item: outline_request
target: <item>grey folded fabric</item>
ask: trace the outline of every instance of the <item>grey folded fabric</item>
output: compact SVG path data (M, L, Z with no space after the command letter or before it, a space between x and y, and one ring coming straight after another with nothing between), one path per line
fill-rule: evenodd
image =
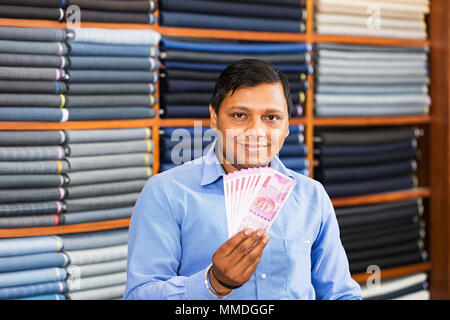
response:
M4 80L0 80L0 92L5 93L25 93L48 94L52 94L67 93L67 86L64 82L60 81L24 81L16 80L17 81L10 80L8 81Z
M41 161L19 161L9 162L5 161L0 163L0 174L56 174L65 173L69 171L69 166L67 162L63 160L50 160L46 161L45 160Z
M36 106L49 107L62 108L65 104L65 97L61 94L57 95L31 94L0 94L0 106Z
M31 175L2 175L0 181L0 189L19 188L44 187L59 187L64 185L68 183L68 179L64 175L50 174L46 175L38 174Z
M151 107L158 101L153 95L95 95L83 96L67 96L66 108L87 107L92 107L103 106L107 107L122 106Z
M43 28L21 27L14 27L2 26L0 29L0 39L3 40L31 41L43 41L54 42L65 41L67 34L65 29L59 28ZM13 2L18 2L14 0Z
M317 43L315 46L317 50L327 49L330 50L353 51L381 52L400 52L423 53L429 50L425 47L412 47L392 46L380 45L382 46L364 45L353 45L333 43Z
M64 251L68 256L70 260L71 265L83 265L120 260L126 259L128 246L127 244L123 244L125 245L120 245L101 248L82 250Z
M71 30L75 36L70 41L77 42L102 43L109 44L120 44L143 45L157 45L161 39L161 35L156 31L148 29L142 30L120 29L84 28L79 28Z
M353 252L348 252L347 255L349 261L356 261L366 259L364 260L373 258L399 254L406 252L419 251L423 248L423 241L409 241L409 242L391 245L387 247L377 248L373 248L369 250L364 250Z
M62 56L68 54L68 48L65 43L57 42L44 42L22 41L0 40L0 53L23 54L50 55Z
M415 207L421 205L421 199L411 199L409 200L395 201L376 204L358 206L344 207L339 207L335 208L335 212L337 217L344 217L348 215L357 214L366 214L375 213L407 207Z
M110 220L126 218L130 218L132 214L133 210L133 206L129 207L97 210L85 211L77 212L73 212L61 214L63 221L66 225L83 223Z
M81 250L105 247L126 244L128 241L128 228L117 229L109 230L88 232L71 234L64 234L59 236L63 243L63 247L64 251Z
M373 75L369 74L363 75L346 75L344 78L342 75L326 74L327 75L321 74L323 75L315 75L315 77L317 84L327 83L332 84L357 84L355 85L364 84L372 84L379 85L394 84L398 85L411 84L415 84L426 85L428 82L427 78L422 75L399 75L395 74L388 77L381 75Z
M55 226L63 223L63 218L62 220L58 215L44 215L28 216L6 217L0 217L0 228L8 229L11 228L23 228L40 227Z
M77 266L75 265L71 265L67 266L66 270L70 278L71 277L77 277L81 278L114 273L126 271L127 265L127 259L119 260L109 262L93 264Z
M0 203L28 202L46 201L55 200L62 200L65 196L65 192L63 188L59 187L57 188L43 188L35 189L31 188L23 189L16 189L0 190Z
M109 196L95 197L76 199L68 199L64 201L66 208L66 213L85 211L92 210L96 210L114 208L132 206L134 206L138 198L140 193L131 193L129 194L125 194Z
M18 161L25 160L29 161L34 160L57 160L65 158L65 152L63 147L59 146L40 146L38 147L32 146L28 147L0 147L0 161Z
M5 146L21 146L44 145L63 144L65 141L65 135L63 131L51 130L43 130L41 131L31 130L29 131L0 131L0 145Z
M132 141L110 142L88 143L68 143L69 152L68 157L78 157L100 155L119 154L123 154L143 152L152 152L154 144L152 140L136 140Z
M126 181L107 183L86 185L76 186L70 186L66 187L66 194L65 198L68 199L86 198L87 197L107 195L120 194L127 193L140 192L145 185L148 180L142 179L140 180L136 180Z
M76 143L84 143L120 141L139 140L145 140L151 138L152 132L150 128L127 128L123 129L112 129L90 130L65 130L65 134L67 135L67 142L71 144Z
M63 203L59 201L44 201L40 202L20 203L4 204L0 204L0 217L34 215L57 214L63 211Z
M156 92L156 88L155 84L151 83L92 83L88 84L80 83L74 83L70 85L67 91L68 94L72 95L89 95L112 94L153 94Z
M67 67L68 63L67 58L60 56L41 55L23 54L12 54L0 53L0 65L4 66L17 67L49 67L60 68L62 69Z
M390 105L378 106L375 108L372 106L367 106L363 105L346 107L348 106L345 106L315 105L315 113L317 117L359 117L372 116L415 115L421 115L429 113L429 107L425 105L418 105L400 106Z
M72 300L102 300L117 299L122 298L125 291L126 285L120 285L116 286L102 288L68 293L66 295L67 299Z
M134 167L151 166L153 162L153 155L150 153L131 153L127 154L111 155L101 156L65 158L69 165L71 173L72 172L88 170L103 169L125 167Z
M0 80L40 80L55 81L65 78L66 74L63 69L47 68L29 68L7 67L0 67Z
M361 129L339 130L323 130L317 135L321 137L323 143L328 145L339 144L343 145L344 144L353 145L357 144L380 143L411 139L415 138L417 134L417 129L414 127L406 126L402 127L382 128L370 128L369 130Z
M95 289L112 286L123 284L126 284L127 278L127 272L119 272L117 273L86 277L79 278L75 277L75 278L70 277L66 280L67 284L68 292L75 292L85 290Z
M392 220L403 218L411 218L420 215L420 207L415 203L410 203L400 206L396 207L392 206L377 207L378 211L369 212L360 214L349 214L341 216L341 215L338 216L338 220L340 227L344 228L350 226L364 225L368 223L375 223L383 221Z
M69 172L66 174L68 178L68 185L72 186L92 184L113 182L118 181L122 181L142 179L148 179L152 174L152 168L146 167L132 167L130 168L111 169L101 170L88 171L74 172Z

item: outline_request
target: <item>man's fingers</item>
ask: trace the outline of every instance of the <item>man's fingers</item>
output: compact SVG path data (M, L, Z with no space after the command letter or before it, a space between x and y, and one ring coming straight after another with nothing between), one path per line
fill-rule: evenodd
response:
M252 249L241 259L238 266L244 270L244 274L247 274L249 272L253 273L260 260L263 251L268 242L269 242L270 238L268 235L264 235Z
M229 259L231 265L237 265L239 262L248 252L255 244L261 237L264 233L265 229L258 229L258 230L254 232L246 239L239 243L227 257L227 259Z
M247 228L243 230L242 230L235 235L229 239L218 249L223 257L228 256L233 250L233 249L243 241L249 238L254 230Z

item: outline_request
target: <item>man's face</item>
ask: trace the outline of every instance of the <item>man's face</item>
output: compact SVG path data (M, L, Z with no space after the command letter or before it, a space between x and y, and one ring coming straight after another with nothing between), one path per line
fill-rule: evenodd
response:
M211 123L211 128L218 131L217 145L229 164L241 168L258 167L268 165L272 159L280 150L289 131L289 119L286 100L281 82L272 84L262 84L255 87L242 88L235 91L233 95L229 91L221 104L217 115L210 105Z

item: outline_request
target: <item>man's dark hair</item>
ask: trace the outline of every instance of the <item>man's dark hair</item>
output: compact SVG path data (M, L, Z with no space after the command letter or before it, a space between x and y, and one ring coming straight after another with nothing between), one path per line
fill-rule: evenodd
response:
M273 65L267 62L255 59L242 59L229 64L220 75L216 83L210 102L216 113L218 114L220 106L228 92L234 93L237 89L249 87L255 87L262 84L272 84L280 82L283 87L288 109L288 114L290 119L292 108L292 101L290 93L290 89L288 80L285 74L276 69Z

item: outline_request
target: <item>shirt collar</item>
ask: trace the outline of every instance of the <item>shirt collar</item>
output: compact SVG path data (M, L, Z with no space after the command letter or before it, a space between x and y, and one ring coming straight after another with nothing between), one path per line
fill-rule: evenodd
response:
M202 164L203 166L202 175L200 183L201 186L205 186L214 182L222 176L227 174L224 170L218 158L214 151L216 146L216 139L210 145L208 150L206 154L203 158ZM288 170L277 156L275 156L270 163L270 167L289 177L294 178L293 174Z

